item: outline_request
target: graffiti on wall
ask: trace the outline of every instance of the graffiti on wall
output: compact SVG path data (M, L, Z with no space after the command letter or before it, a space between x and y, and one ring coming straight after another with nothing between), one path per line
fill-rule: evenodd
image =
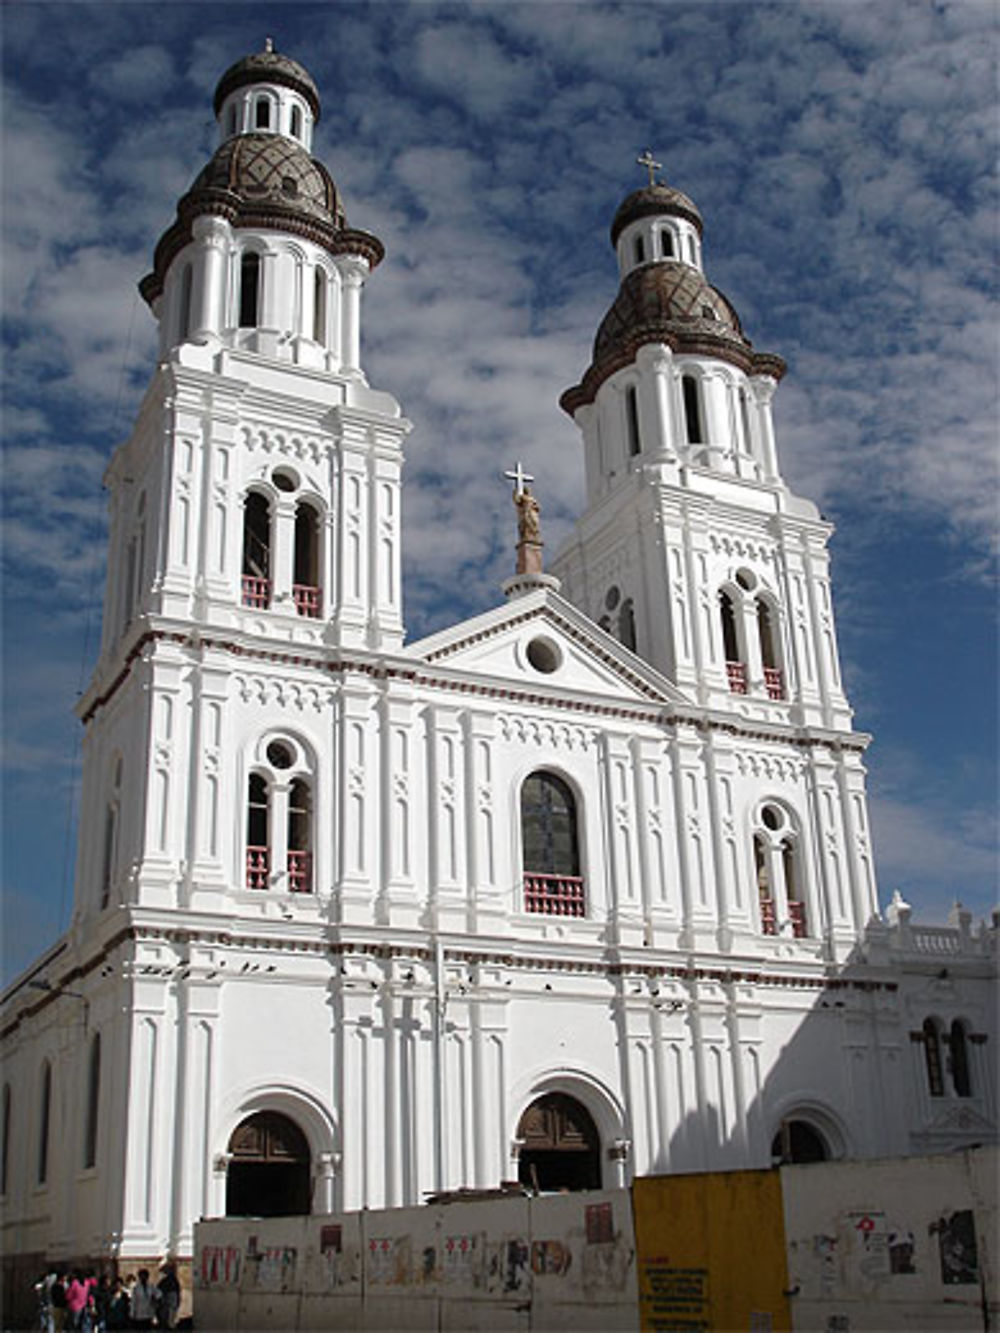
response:
M244 1264L244 1286L248 1289L256 1289L273 1292L285 1292L295 1288L298 1253L296 1248L288 1246L275 1246L259 1247L257 1235L252 1235L248 1240Z
M210 1245L202 1247L201 1260L198 1271L200 1285L204 1288L223 1286L233 1286L239 1283L241 1260L241 1254L239 1248L232 1246Z

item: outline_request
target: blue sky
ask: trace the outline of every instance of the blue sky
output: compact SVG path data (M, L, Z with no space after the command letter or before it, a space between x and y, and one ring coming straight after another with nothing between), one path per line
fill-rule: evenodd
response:
M556 545L583 503L577 433L556 402L587 366L594 332L617 289L607 230L618 201L644 178L634 159L648 145L704 215L706 272L734 303L756 347L781 353L790 365L774 406L784 475L836 522L834 573L841 651L858 727L875 733L868 766L882 903L898 885L923 920L943 920L956 896L981 916L995 901L997 800L996 629L997 440L996 13L992 3L662 3L648 4L8 4L3 8L4 556L4 976L11 976L67 925L72 895L74 779L80 729L70 712L98 648L106 515L100 477L114 444L125 437L153 361L153 323L135 291L174 206L217 143L210 96L224 68L271 37L313 73L324 103L315 150L335 174L351 224L376 232L389 252L364 294L364 360L371 382L396 394L413 423L406 472L407 623L412 638L495 604L513 556L509 494L497 474L520 457L537 477L549 544Z

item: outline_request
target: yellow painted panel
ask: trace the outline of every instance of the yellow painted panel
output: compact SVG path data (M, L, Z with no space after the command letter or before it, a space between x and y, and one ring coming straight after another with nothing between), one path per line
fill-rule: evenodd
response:
M780 1175L776 1170L724 1172L637 1179L632 1186L640 1298L640 1327L644 1333L719 1333L733 1329L751 1333L791 1330Z

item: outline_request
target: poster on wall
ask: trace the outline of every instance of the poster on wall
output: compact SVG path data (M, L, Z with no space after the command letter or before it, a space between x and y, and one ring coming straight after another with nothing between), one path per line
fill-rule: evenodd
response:
M974 1284L979 1282L977 1246L973 1211L962 1210L943 1217L931 1226L930 1231L938 1233L942 1283L949 1285Z
M888 1278L890 1274L889 1233L885 1213L881 1212L850 1213L849 1219L854 1239L849 1258L854 1279L861 1284Z

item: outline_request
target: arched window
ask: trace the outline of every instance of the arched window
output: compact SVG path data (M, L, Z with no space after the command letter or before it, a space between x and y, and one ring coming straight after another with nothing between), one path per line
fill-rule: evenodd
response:
M831 1154L825 1138L815 1126L806 1121L797 1119L783 1120L771 1144L771 1158L786 1164L801 1164L819 1162L828 1160Z
M314 271L314 287L313 340L325 347L327 344L327 293L328 281L326 273L321 267L317 266Z
M321 613L321 592L319 580L319 517L314 507L303 500L296 507L294 545L293 597L298 614L310 618L319 618Z
M96 1166L98 1137L101 1074L101 1041L100 1034L94 1034L90 1047L87 1074L87 1088L85 1108L83 1153L83 1168L88 1169Z
M767 693L769 698L780 700L785 698L784 681L778 658L772 609L762 597L757 602L757 622L761 656Z
M246 887L250 889L267 889L269 884L270 857L269 834L269 789L267 779L259 773L253 773L249 777L247 816Z
M636 387L629 385L625 393L626 419L626 430L628 450L630 457L639 454L641 447L640 423Z
M738 394L739 409L744 451L748 453L752 452L752 441L747 393L744 387L740 387Z
M955 1094L960 1097L971 1097L971 1084L968 1054L967 1035L964 1024L956 1019L951 1025L949 1041L951 1076Z
M313 893L313 793L310 778L300 772L308 763L300 748L292 739L276 738L269 741L248 780L245 885L250 890L286 889L292 893Z
M763 836L756 834L753 840L754 864L762 932L766 935L776 935L777 926L774 901Z
M704 429L702 415L700 391L697 377L685 374L682 378L682 387L687 443L705 443Z
M193 283L193 268L190 263L185 265L181 275L179 316L178 321L178 335L179 341L185 341L190 334Z
M36 1177L38 1185L47 1184L51 1110L51 1065L47 1059L42 1066L40 1082L38 1127L39 1131Z
M643 236L635 236L633 244L633 252L635 264L642 264L645 260L645 248Z
M288 816L288 884L290 892L310 892L312 887L311 864L311 827L312 819L311 796L308 783L304 779L296 778L291 784L289 795Z
M255 105L255 126L259 129L266 129L270 127L270 102L265 98L259 98Z
M235 105L231 105L228 114L228 134L230 137L236 134L237 128L237 109Z
M4 1084L0 1109L2 1117L2 1126L0 1126L0 1196L6 1195L8 1191L12 1106L12 1098L10 1084Z
M239 327L244 328L256 328L259 323L260 265L260 256L255 252L245 252L241 259L239 305Z
M927 1018L923 1025L923 1038L925 1061L929 1092L932 1097L944 1096L944 1084L939 1025L935 1019Z
M551 773L540 771L530 775L523 784L521 794L521 818L525 899L526 911L552 915L583 916L585 911L583 882L581 877L577 828L576 802L568 783Z
M267 498L254 490L247 495L244 505L243 555L242 574L242 604L257 609L267 609L271 604L271 523L270 506Z
M296 138L301 139L302 131L302 120L301 111L298 106L291 107L290 128L291 135Z
M104 835L102 852L100 910L104 910L109 904L115 872L115 850L117 826L117 800L108 805L105 814Z
M665 259L669 259L674 257L674 247L673 236L670 230L664 229L660 231L660 240L661 256Z
M792 926L792 933L797 938L804 938L808 932L805 913L805 904L800 900L798 890L798 871L795 842L790 838L785 838L781 844L781 857L785 883L785 889L789 920Z
M109 904L117 873L119 813L121 801L121 791L123 771L122 757L118 756L112 770L108 802L105 812L99 879L100 890L99 909L103 911Z
M806 938L809 933L798 832L793 816L780 804L770 801L760 806L753 835L753 856L760 911L762 934L773 935L790 930L794 938Z
M637 650L636 623L633 601L629 598L622 604L618 620L618 636L621 643L633 652Z
M721 590L719 596L720 617L723 643L723 653L730 690L734 693L747 694L747 685L746 668L740 651L735 610L732 598L726 590Z

